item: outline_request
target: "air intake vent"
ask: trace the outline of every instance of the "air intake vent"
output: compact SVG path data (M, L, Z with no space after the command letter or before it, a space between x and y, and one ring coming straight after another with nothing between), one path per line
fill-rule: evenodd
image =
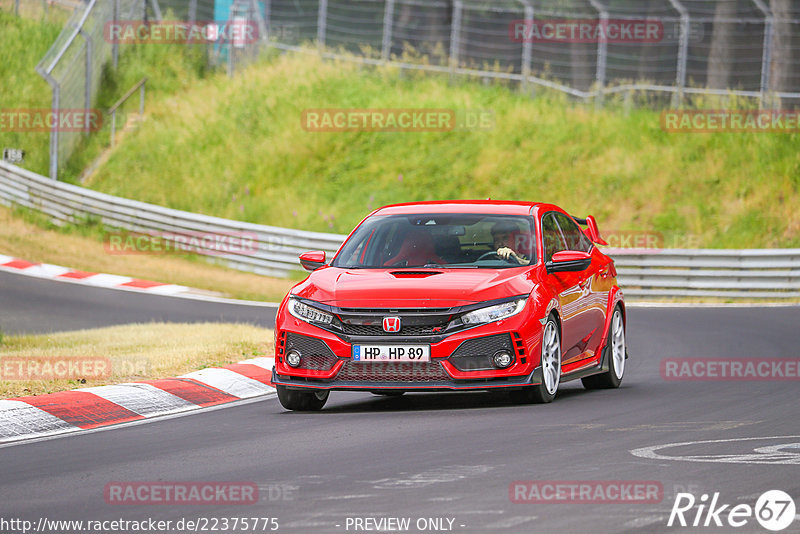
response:
M423 278L439 274L442 272L432 271L394 271L394 272L389 273L398 278Z

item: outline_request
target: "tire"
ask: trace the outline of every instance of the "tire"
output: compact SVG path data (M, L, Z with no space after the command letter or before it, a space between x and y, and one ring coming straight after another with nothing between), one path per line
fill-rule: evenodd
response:
M512 402L519 404L544 403L551 403L554 399L560 384L561 368L561 353L560 336L557 324L553 316L549 316L543 331L541 357L542 381L539 385L530 386L517 390L513 390L509 392Z
M280 402L285 409L295 411L317 411L321 410L328 400L329 394L329 390L308 390L290 389L285 386L280 385L276 385L278 397Z
M369 392L377 396L394 397L399 397L405 394L405 391L382 390L377 390Z
M614 310L609 327L608 338L606 345L604 349L603 359L608 362L609 367L608 371L604 373L583 378L582 383L586 389L611 389L618 388L622 381L624 374L627 355L627 347L624 323L622 319L622 311L618 305Z

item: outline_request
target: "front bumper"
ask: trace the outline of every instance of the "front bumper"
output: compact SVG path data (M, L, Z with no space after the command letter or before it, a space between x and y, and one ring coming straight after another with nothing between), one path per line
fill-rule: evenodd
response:
M520 317L483 326L450 335L436 338L406 337L350 337L346 340L332 333L296 320L281 321L276 334L276 352L272 378L273 384L295 388L373 391L377 390L438 391L488 390L500 388L518 388L541 383L541 370L539 364L541 329L538 321L527 321ZM430 362L354 362L352 356L353 344L376 344L390 342L405 344L430 344ZM482 355L489 355L500 348L515 355L515 362L507 369L495 369ZM290 367L284 361L283 354L295 347L302 354L313 354L306 368Z
M272 375L272 384L299 389L314 389L360 391L392 390L405 391L453 391L476 390L491 390L501 388L518 388L533 385L541 384L541 367L536 367L528 376L502 377L478 379L454 379L425 382L396 380L384 381L361 380L355 381L349 380L306 378L278 374L277 370L273 366ZM440 366L440 362L432 362Z

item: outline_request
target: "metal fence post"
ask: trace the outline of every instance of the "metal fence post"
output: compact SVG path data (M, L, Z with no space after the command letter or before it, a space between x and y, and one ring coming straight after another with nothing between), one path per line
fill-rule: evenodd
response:
M153 10L155 18L158 22L162 20L162 15L158 1L159 0L150 0Z
M90 35L81 28L78 33L82 36L85 42L86 49L85 54L85 69L84 92L84 113L89 113L91 106L92 71L93 47L93 42ZM88 121L83 135L88 135L89 131L89 126Z
M765 18L764 25L764 37L762 57L762 67L760 85L760 108L764 108L770 88L771 58L773 39L774 18L772 13L763 0L753 0L754 4L763 14Z
M388 61L390 56L392 36L393 26L394 0L386 0L385 7L383 25L382 46L381 57L384 62Z
M597 44L597 59L596 78L597 90L596 107L602 106L604 98L604 88L606 80L607 59L608 49L608 40L602 37ZM589 0L591 4L598 12L601 26L604 30L603 35L607 34L609 15L604 6L597 0Z
M116 38L112 44L112 50L113 66L115 71L118 66L119 44ZM120 11L120 0L114 0L113 7L113 19L115 23L119 23Z
M250 9L257 22L259 33L258 41L263 42L268 42L268 23L262 14L258 6L259 2L256 0L250 0ZM269 11L269 1L267 1L265 7L267 14ZM251 43L252 46L257 46L256 43Z
M197 4L197 0L190 0L188 12L188 22L192 24L196 21Z
M679 0L669 0L674 9L680 14L680 41L676 77L676 81L678 92L673 95L673 108L681 105L683 101L683 92L686 84L687 70L688 50L689 30L690 18L688 10L681 4Z
M58 126L59 118L58 114L60 109L60 86L51 77L48 81L52 80L53 86L53 93L52 110L54 118L54 123L51 130L50 143L50 178L57 181L58 171L58 156L59 134Z
M263 21L265 29L264 41L268 43L269 41L269 35L271 20L271 0L264 0L264 12Z
M456 0L453 4L453 11L451 31L450 42L450 53L449 64L451 76L454 75L459 62L460 37L463 9L463 5L460 0Z
M14 12L17 17L19 14L19 6L20 0L15 0L15 3Z
M324 49L326 40L327 11L327 0L320 0L318 13L317 44L320 53Z

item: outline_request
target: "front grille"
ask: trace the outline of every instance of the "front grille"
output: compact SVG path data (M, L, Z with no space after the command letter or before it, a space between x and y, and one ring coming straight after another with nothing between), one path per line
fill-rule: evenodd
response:
M449 358L450 363L460 371L471 371L497 369L493 363L492 359L495 353L502 350L514 354L509 333L467 340L460 345Z
M312 370L320 370L325 371L329 370L334 366L338 359L324 341L315 338L292 333L289 333L287 337L287 345L286 352L292 349L297 350L301 355L301 364L298 368Z
M418 336L441 335L447 325L446 322L439 325L404 325L401 318L401 330L396 333L388 333L384 331L382 325L344 324L344 332L349 335L368 336ZM434 332L434 328L438 328L438 330Z
M397 309L364 309L342 308L336 311L341 323L344 335L357 336L400 336L409 337L442 335L453 317L453 309L447 308L413 309L409 308ZM387 333L383 328L383 320L387 317L399 317L401 323L399 332Z
M346 361L336 378L336 380L362 382L393 382L414 383L450 381L451 377L445 372L440 363L436 362L415 363L385 362L355 363L351 361Z

